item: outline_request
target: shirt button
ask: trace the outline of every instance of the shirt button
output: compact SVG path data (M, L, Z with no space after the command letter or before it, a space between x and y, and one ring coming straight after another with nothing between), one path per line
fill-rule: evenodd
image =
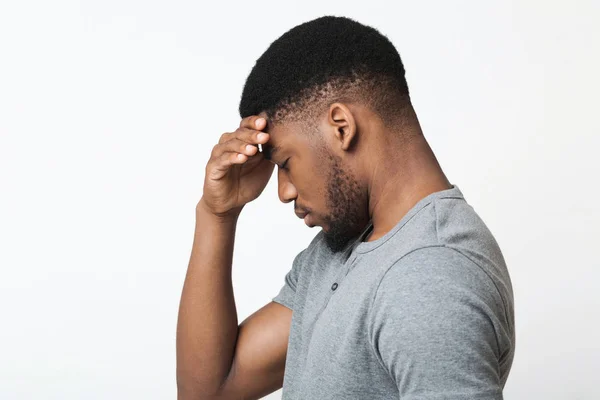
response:
M338 285L337 283L334 283L331 288L334 292L337 288L338 286Z

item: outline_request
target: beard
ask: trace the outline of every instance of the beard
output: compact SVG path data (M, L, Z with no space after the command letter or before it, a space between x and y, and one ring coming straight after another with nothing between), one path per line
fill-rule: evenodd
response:
M370 220L368 212L368 201L362 190L358 181L352 173L342 168L340 160L332 154L328 154L330 168L327 179L326 202L329 213L323 217L327 230L323 229L324 240L328 248L335 254L345 249L349 242L359 236L367 226Z

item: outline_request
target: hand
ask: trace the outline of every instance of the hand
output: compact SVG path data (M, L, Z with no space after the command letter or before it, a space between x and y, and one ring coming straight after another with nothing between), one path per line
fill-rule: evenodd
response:
M224 133L221 137L218 144L214 146L206 168L203 196L200 201L205 209L220 217L238 216L245 204L257 198L265 188L273 172L274 164L264 158L263 154L258 151L258 144L265 144L270 138L269 134L260 131L266 127L266 121L264 117L253 115L242 119L239 128L233 132Z

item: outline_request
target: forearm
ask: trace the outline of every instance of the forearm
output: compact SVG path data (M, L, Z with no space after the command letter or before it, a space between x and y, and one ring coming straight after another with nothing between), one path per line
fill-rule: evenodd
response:
M202 199L196 208L196 223L193 246L180 302L177 330L177 380L179 399L198 398L208 398L217 391L229 372L233 358L238 330L238 322L231 278L232 259L237 218L219 218L202 208Z

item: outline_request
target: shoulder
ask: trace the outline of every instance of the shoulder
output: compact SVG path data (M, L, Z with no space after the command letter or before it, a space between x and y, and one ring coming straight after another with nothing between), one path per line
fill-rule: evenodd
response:
M421 319L425 324L433 317L454 318L459 320L473 314L486 315L499 324L506 320L503 302L495 284L485 271L475 262L457 250L446 246L432 246L418 249L405 255L387 268L381 277L372 296L370 307L371 318L377 319L388 318L392 313L403 319Z
M421 285L426 284L437 291L447 292L461 289L476 293L484 293L495 290L495 285L484 269L465 254L454 248L442 245L435 245L416 249L404 255L385 270L378 285L377 291L410 287L412 285Z

